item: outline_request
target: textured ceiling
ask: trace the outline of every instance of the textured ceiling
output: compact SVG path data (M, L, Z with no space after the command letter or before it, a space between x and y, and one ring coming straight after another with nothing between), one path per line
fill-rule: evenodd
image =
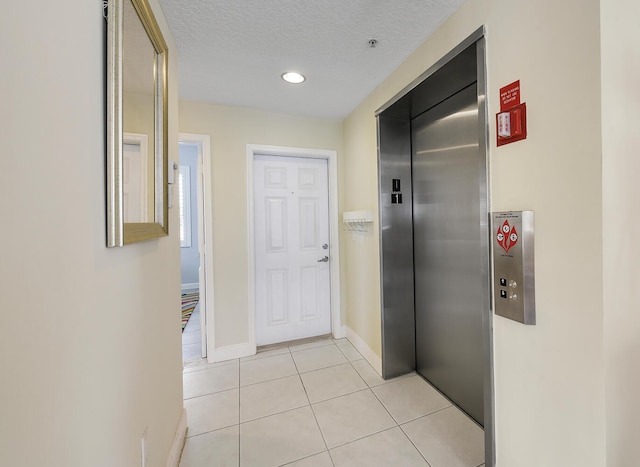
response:
M462 4L462 0L159 0L172 32L179 54L179 90L180 98L302 115L341 119L347 115ZM285 83L280 76L284 71L298 71L308 78L303 84L293 85ZM374 49L368 45L370 38L379 41Z

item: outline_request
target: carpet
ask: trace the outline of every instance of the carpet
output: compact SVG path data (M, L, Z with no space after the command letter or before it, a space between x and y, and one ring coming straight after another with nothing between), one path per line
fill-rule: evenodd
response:
M183 293L181 298L182 302L182 312L181 310L182 318L182 331L183 331L189 320L194 310L198 303L199 299L199 292L193 293Z

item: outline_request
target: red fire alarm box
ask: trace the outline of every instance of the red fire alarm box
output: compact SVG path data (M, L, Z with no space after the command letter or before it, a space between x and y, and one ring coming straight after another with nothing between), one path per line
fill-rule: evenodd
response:
M497 144L498 146L525 139L527 135L526 120L526 103L520 103L520 81L518 80L500 89L500 111L496 116L496 124Z
M525 139L527 135L526 118L526 103L522 103L505 111L496 114L497 142L498 146Z

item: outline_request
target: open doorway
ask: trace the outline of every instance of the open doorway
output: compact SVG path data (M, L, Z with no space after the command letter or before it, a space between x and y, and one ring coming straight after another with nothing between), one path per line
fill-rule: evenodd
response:
M207 358L209 342L207 326L213 303L212 267L208 267L208 261L211 257L210 250L211 214L206 208L210 203L210 171L210 154L209 137L205 135L179 134L179 150L180 160L177 171L175 187L178 191L178 205L180 221L182 323L183 364Z

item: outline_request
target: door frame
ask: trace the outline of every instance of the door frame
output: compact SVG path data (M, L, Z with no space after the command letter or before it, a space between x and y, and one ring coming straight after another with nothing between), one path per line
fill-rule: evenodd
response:
M214 321L213 242L212 236L213 230L213 218L211 206L213 205L212 190L211 151L210 136L202 134L179 133L179 142L198 145L198 158L196 179L197 189L197 208L198 247L200 264L199 269L199 295L201 327L201 341L202 345L201 354L203 358L207 358L208 362L213 362L215 344Z
M145 155L147 157L141 157L140 172L140 181L139 179L141 199L137 200L141 206L141 218L146 220L148 215L148 209L147 190L148 182L147 178L148 170L148 134L132 133L123 133L122 139L123 149L123 159L124 157L124 144L139 145L141 155Z
M247 230L248 272L248 325L249 347L255 351L256 347L255 264L255 236L254 213L254 155L324 159L328 161L329 232L331 258L330 265L330 289L331 297L330 301L331 325L332 333L334 338L341 338L346 336L346 330L342 323L340 284L339 216L338 199L337 150L328 150L275 146L267 145L247 144L246 149L247 179Z

